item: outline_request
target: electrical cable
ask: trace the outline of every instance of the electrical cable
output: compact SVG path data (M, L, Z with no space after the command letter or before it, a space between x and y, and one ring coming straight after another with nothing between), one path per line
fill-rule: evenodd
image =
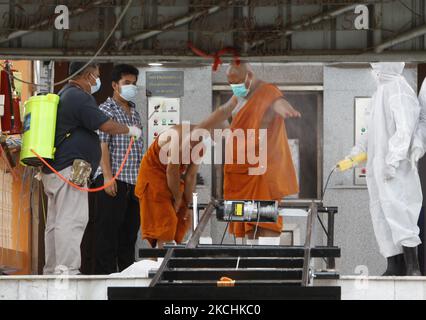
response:
M36 155L37 158L46 166L59 177L59 178L72 187L78 190L87 192L92 193L98 192L104 190L113 184L121 173L127 161L133 145L134 143L134 138L132 137L130 141L129 145L122 163L119 169L116 174L108 183L101 187L97 188L93 188L93 189L81 187L73 183L67 179L50 165L47 161L40 156L37 152L32 149L30 149L31 152Z
M123 10L115 25L101 46L97 51L95 54L84 66L68 77L58 82L53 84L53 86L61 85L61 84L65 83L73 78L77 75L93 62L95 60L105 47L112 36L113 35L120 24L131 5L133 1L134 0L129 0L126 6ZM13 77L16 81L26 84L35 86L40 87L49 87L49 85L42 85L31 82L25 81L14 76L12 71L11 73L10 73L6 71L9 75Z
M227 231L229 227L230 223L232 223L233 222L232 217L231 211L230 213L229 211L228 217L228 221L226 227L224 231L220 245L222 245ZM237 244L236 240L236 236L235 233L233 233L234 243L235 246Z
M258 206L258 218L256 224L255 231L253 237L254 242L256 239L257 232L258 230L258 226L260 222L260 212L259 203Z
M337 168L337 166L334 166L334 167L331 171L328 177L327 178L325 186L323 190L322 195L321 203L323 202L326 192L328 188L329 183L332 176ZM326 229L324 224L322 220L318 214L317 217L320 223L323 230L327 237L328 237L328 230ZM325 258L321 258L326 262L327 263L326 259Z
M326 181L325 187L324 188L322 197L321 202L323 202L326 192L327 192L329 183L332 176L336 170L338 166L334 166L329 175ZM320 218L318 214L317 217L320 223L323 230L327 237L329 236L328 231L325 227L325 226L321 218ZM327 262L328 261L324 258L321 258L323 259L326 264Z
M323 201L328 187L328 185L330 181L330 179L333 174L337 168L337 166L335 166L330 173L326 181L326 182L323 192L321 202Z
M223 235L222 234L222 238L220 244L221 245L222 245L227 231L230 223L230 221L227 222Z
M415 11L407 5L401 0L399 0L399 3L407 9L412 13L417 16L419 17L423 17L422 15Z

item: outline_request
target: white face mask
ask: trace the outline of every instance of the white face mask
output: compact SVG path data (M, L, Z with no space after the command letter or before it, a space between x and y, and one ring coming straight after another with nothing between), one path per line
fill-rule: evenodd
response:
M121 87L121 92L120 94L121 98L122 98L127 101L131 101L133 102L137 96L138 92L138 87L135 85L124 85L122 86Z
M96 85L91 85L90 83L91 87L91 94L93 94L99 91L101 87L101 82L100 78L95 78L91 73L91 75L96 81Z
M249 89L248 87L247 89L245 84L248 78L248 72L247 74L244 82L239 84L232 84L230 85L235 96L240 98L244 98L249 94L251 87L252 83L252 79L250 80Z

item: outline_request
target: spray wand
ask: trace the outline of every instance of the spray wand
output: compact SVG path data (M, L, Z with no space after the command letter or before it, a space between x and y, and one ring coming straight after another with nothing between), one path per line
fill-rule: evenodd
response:
M346 171L355 167L361 163L367 161L367 153L364 152L357 155L348 157L345 159L340 161L334 166L329 175L327 179L325 187L323 193L322 198L322 202L323 200L331 177L336 170L336 169L342 172Z

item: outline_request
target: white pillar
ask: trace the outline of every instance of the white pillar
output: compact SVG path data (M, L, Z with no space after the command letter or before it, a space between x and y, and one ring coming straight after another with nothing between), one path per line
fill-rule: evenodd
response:
M193 230L194 232L197 227L198 223L198 195L197 193L193 193Z

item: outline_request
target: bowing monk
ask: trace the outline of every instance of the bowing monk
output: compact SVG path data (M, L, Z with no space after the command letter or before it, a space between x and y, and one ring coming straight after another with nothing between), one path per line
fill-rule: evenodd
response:
M181 142L185 133L182 124L171 128L160 134L150 147L143 158L141 164L135 189L135 193L139 200L140 206L142 238L147 240L152 247L163 248L164 243L174 241L180 244L184 239L185 235L192 222L188 206L192 200L192 194L195 188L198 166L189 156L187 164L183 164L184 157L182 151ZM189 132L193 127L187 126Z
M224 200L280 200L289 195L297 194L299 189L289 146L284 120L288 118L296 118L302 116L284 98L282 93L276 86L258 79L248 63L234 64L227 69L227 77L234 94L231 99L217 110L207 119L200 124L198 128L211 129L221 127L225 120L232 118L230 126L231 132L242 131L246 133L245 140L246 147L231 142L232 136L228 137L226 141L226 159L229 159L229 153L233 155L231 163L226 162L224 169ZM263 244L278 244L283 226L283 219L279 217L277 223L246 223L231 223L229 231L238 238L248 237L248 243L256 244L260 236ZM264 152L266 156L266 162L260 166L262 170L251 170L255 167L246 160L254 157L248 153L254 150L256 155ZM248 147L250 142L247 138L249 129L255 132L254 149ZM245 163L236 160L243 153ZM267 129L266 134L261 135L260 131L266 132L259 129Z

